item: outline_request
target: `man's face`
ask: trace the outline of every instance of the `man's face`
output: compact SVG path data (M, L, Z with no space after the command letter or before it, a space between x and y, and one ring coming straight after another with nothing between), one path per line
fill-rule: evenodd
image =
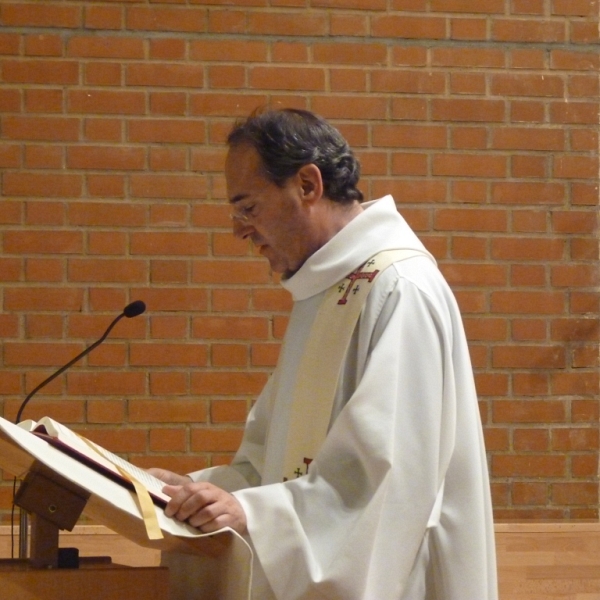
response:
M263 256L267 258L273 271L290 275L296 272L304 262L318 247L311 238L310 203L305 201L307 184L299 174L288 179L283 187L279 187L267 179L261 169L261 160L256 150L247 144L231 147L227 156L225 170L228 197L233 211L233 234L242 239L249 238Z

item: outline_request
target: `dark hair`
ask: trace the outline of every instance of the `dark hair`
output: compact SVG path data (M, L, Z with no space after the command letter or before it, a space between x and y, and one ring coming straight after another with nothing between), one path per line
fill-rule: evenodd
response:
M331 200L342 203L348 203L356 200L363 201L363 194L356 188L360 175L360 165L346 141L339 131L322 118L308 111L295 109L256 111L244 121L235 125L227 138L230 147L244 144L248 144L255 148L261 158L266 177L278 186L283 186L286 180L297 173L302 166L313 163L320 169L324 187L324 195Z

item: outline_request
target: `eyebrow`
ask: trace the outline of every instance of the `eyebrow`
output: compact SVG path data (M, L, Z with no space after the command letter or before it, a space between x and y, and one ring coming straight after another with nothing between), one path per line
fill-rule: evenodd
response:
M240 202L250 196L246 193L242 193L235 196L229 200L229 204L234 204Z

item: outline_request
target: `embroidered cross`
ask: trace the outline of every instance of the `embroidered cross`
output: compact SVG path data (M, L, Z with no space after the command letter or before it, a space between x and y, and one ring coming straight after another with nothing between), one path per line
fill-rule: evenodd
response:
M350 292L357 293L360 288L358 282L355 287L356 282L362 279L366 279L370 284L378 273L379 269L371 272L363 271L361 269L370 267L374 264L374 260L372 258L354 272L345 278L351 280L345 288L343 284L338 287L340 292L345 289L344 295L342 297L337 303L339 305L344 305L347 303Z

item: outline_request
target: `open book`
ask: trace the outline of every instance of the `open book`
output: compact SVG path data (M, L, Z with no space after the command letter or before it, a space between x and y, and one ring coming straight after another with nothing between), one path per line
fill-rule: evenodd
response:
M134 490L134 485L130 478L133 478L147 489L154 503L164 509L169 500L168 496L161 491L165 483L145 471L89 440L81 436L62 424L48 417L44 417L38 421L26 420L19 423L18 427L26 430L43 439L56 448L129 489Z

